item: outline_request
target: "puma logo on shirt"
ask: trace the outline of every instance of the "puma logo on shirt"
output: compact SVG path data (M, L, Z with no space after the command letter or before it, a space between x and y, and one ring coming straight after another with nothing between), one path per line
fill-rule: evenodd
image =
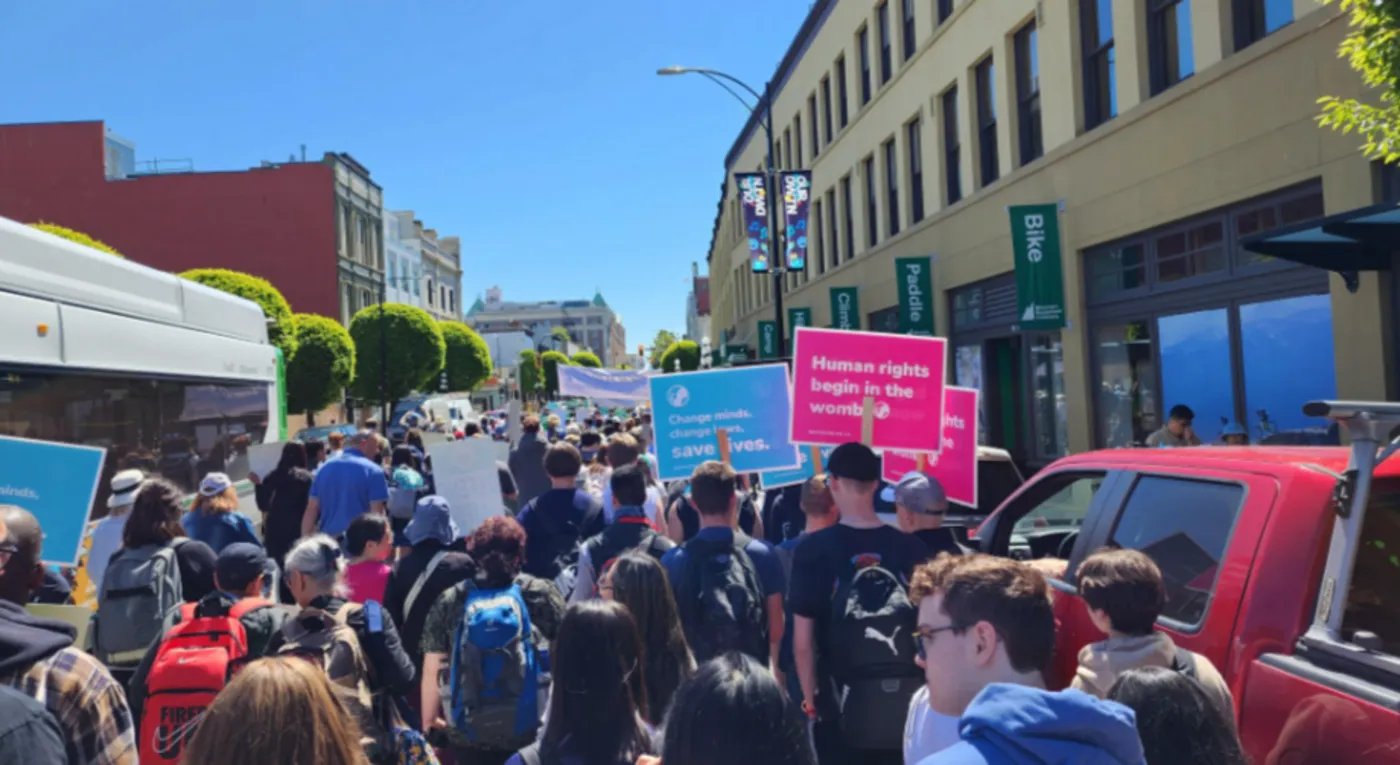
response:
M891 634L887 637L872 627L868 626L865 628L864 637L877 640L887 645L895 656L898 657L899 653L895 645L895 640L900 627L895 627Z

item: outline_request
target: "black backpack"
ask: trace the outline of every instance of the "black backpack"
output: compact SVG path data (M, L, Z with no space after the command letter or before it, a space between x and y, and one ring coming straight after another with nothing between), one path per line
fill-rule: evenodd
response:
M594 588L602 579L604 574L616 558L633 549L643 550L658 561L675 545L667 537L655 531L645 517L623 516L618 518L601 533L588 540L584 545L588 552L594 575Z
M769 635L764 595L756 567L745 549L748 539L736 534L734 540L728 543L698 538L687 541L684 546L686 553L683 570L676 585L679 611L685 635L698 663L733 650L740 651L767 665L770 656Z
M546 552L544 557L547 562L539 566L531 566L535 571L530 572L541 578L554 580L566 569L577 564L580 539L580 525L571 518L560 521L551 514L541 513L538 507L539 497L532 500L527 506L532 508L531 517L538 520L537 533L542 535L548 542L544 545Z
M925 678L915 662L917 610L908 596L906 581L883 565L877 556L862 555L846 562L838 577L830 623L828 644L833 677L841 691L836 695L841 705L841 728L846 745L859 749L898 749L902 746L903 726L911 698Z

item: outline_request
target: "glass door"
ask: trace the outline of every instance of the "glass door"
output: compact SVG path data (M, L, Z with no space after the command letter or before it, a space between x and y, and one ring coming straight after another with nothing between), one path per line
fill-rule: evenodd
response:
M1224 426L1234 421L1236 411L1231 358L1231 334L1228 308L1215 309L1160 317L1157 323L1157 339L1159 346L1162 386L1161 404L1165 412L1178 405L1188 406L1195 414L1193 428L1201 443L1219 443Z

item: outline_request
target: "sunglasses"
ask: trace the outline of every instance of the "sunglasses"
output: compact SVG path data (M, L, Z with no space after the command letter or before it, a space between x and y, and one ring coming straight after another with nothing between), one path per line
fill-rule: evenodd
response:
M966 626L954 624L941 627L933 628L920 628L916 633L916 651L919 659L923 660L927 660L927 646L931 645L934 639L939 633L951 631L956 632L966 629Z

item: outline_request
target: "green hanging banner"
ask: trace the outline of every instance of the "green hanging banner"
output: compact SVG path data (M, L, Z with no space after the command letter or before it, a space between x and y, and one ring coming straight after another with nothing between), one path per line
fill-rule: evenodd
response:
M758 328L759 338L758 347L760 360L780 358L776 321L758 321Z
M898 292L900 315L900 332L906 334L932 336L934 332L931 271L932 259L926 256L922 257L896 259L896 284Z
M830 289L832 327L836 329L853 330L860 330L860 317L857 287L835 287Z
M1054 330L1066 327L1061 245L1058 222L1059 204L1046 204L1015 206L1009 207L1018 303L1019 326L1021 330Z

